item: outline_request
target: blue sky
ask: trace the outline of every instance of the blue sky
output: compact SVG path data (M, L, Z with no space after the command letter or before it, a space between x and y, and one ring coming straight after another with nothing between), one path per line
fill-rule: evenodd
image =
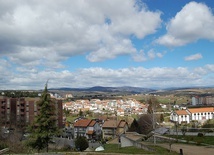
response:
M6 1L0 0L0 89L42 89L49 78L49 87L53 88L64 87L119 86L129 86L151 88L214 86L214 50L214 2L211 0L198 0L194 1L184 0L80 0L53 0L40 1L34 0L12 0Z

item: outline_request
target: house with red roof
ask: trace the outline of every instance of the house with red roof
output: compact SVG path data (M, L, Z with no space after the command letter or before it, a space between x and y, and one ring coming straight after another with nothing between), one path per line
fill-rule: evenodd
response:
M170 116L170 120L174 122L178 122L178 124L185 123L190 123L190 121L197 121L201 123L203 123L208 120L210 119L214 119L214 107L202 107L198 108L190 108L183 110L177 110L172 112Z
M190 123L190 115L187 110L177 110L173 112L172 112L170 116L170 120L174 122L178 122L178 124L184 123L188 123L186 124Z
M195 120L203 123L204 122L207 120L212 119L214 118L214 107L205 107L201 108L192 108L187 110L189 111L191 120L193 121Z
M121 134L126 133L126 132L128 129L128 123L124 120L106 120L103 125L102 127L103 137L105 139L115 138L116 137Z
M94 120L88 119L81 119L77 120L74 124L74 138L77 138L79 136L83 136L87 138L88 140L93 139L99 139L101 136L101 128L98 122Z

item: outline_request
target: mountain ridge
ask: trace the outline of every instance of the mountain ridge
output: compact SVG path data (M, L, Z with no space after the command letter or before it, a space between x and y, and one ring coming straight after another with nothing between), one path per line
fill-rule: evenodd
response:
M51 88L48 90L55 90L70 91L83 91L81 92L85 91L98 92L127 92L140 93L144 93L148 92L155 91L155 89L146 88L136 87L127 86L117 87L111 87L97 86L93 86L95 87L81 88L71 88L67 87L55 88Z

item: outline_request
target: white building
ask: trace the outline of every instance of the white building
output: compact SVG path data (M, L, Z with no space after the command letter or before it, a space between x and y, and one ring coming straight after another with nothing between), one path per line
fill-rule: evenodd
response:
M190 113L186 110L176 110L178 111L173 111L175 112L171 113L170 118L170 120L174 122L178 122L179 124L184 123L188 123L186 124L190 123Z
M214 119L214 107L203 107L201 108L192 108L183 110L179 110L175 111L170 114L170 120L174 122L178 122L179 124L183 123L187 123L187 124L191 122L189 121L197 121L203 123L207 120L212 119Z

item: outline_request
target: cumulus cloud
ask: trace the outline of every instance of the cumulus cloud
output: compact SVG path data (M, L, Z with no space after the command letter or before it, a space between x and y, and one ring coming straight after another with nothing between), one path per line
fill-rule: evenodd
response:
M144 5L138 6L134 0L122 1L124 0L114 0L106 1L92 0L86 1L82 0L74 1L69 1L65 0L55 1L48 0L44 2L36 1L32 0L28 1L22 0L12 0L8 1L0 1L0 54L8 57L16 63L24 65L38 65L45 61L54 62L59 62L75 55L81 55L87 53L87 59L92 62L101 61L108 59L112 59L120 55L130 54L136 51L130 39L130 36L135 36L141 39L148 35L156 32L160 25L161 21L160 17L161 13L149 11Z
M184 58L185 61L191 61L201 59L204 57L199 53L196 53L198 54L191 55Z
M97 67L85 68L79 69L75 71L63 70L58 72L51 70L46 70L40 71L33 69L26 71L20 67L16 69L17 74L8 72L7 79L4 81L7 86L7 89L42 89L45 83L49 78L49 87L53 88L66 87L81 87L104 86L124 86L124 85L140 87L160 87L164 88L169 87L195 86L205 86L211 84L207 82L213 83L213 70L214 66L212 64L197 68L189 69L185 67L179 67L175 68L167 67L158 67L150 68L138 67L115 69ZM0 89L4 89L4 85L0 85ZM0 75L0 79L2 79L4 75ZM16 85L16 88L13 86Z
M158 43L169 47L182 46L189 43L202 39L214 40L214 28L213 30L214 24L214 14L213 16L212 11L209 7L202 3L192 2L190 2L183 7L181 11L177 13L175 17L171 19L167 25L167 34L166 34L158 39L157 40L156 42Z
M142 51L144 50L137 51L134 53L132 55L133 60L137 62L142 62L150 60L157 58L162 58L164 56L165 52L156 52L152 49L147 52Z

